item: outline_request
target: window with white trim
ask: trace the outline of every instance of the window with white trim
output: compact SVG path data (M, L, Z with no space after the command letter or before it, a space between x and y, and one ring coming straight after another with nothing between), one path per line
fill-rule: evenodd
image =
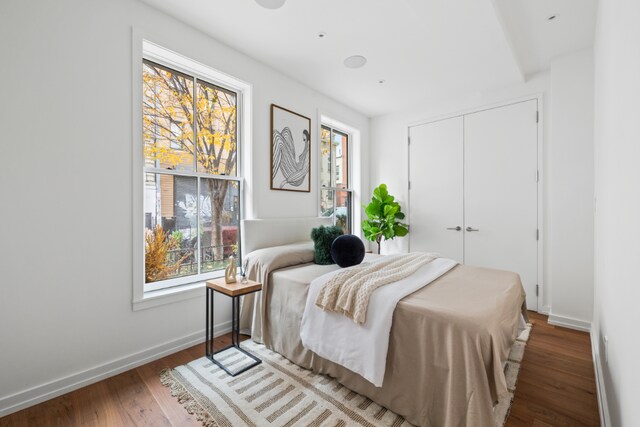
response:
M240 256L241 182L238 167L241 93L215 80L190 71L187 67L180 69L174 65L162 64L154 58L144 57L142 67L142 126L144 189L144 235L145 257L144 264L145 292L197 282L221 275L229 255Z
M353 228L353 218L352 209L353 191L350 186L349 171L349 134L323 124L321 128L320 148L321 152L320 159L320 215L333 218L334 224L341 226L346 234L351 233Z

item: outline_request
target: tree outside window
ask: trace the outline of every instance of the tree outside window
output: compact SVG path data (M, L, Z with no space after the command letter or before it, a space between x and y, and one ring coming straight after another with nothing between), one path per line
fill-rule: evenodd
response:
M143 60L143 129L145 182L144 201L145 223L145 283L165 281L199 275L225 268L224 258L239 254L240 179L237 175L238 110L238 95L233 91L153 62Z

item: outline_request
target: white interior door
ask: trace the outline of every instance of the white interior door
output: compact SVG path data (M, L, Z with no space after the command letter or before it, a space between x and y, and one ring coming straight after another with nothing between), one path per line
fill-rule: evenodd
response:
M537 99L470 114L464 116L464 174L465 250L464 259L466 264L513 271L519 273L527 295L527 306L532 309L537 310L536 286L537 282L537 211Z
M463 120L461 116L410 128L409 163L409 177L410 181L409 198L409 219L410 225L409 242L411 251L438 252L444 257L463 262Z

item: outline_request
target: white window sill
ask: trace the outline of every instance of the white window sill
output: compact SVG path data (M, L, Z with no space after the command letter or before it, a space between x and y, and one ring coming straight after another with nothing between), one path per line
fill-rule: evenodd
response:
M144 292L143 297L140 299L132 301L133 311L137 311L194 298L205 297L205 287L206 281L193 283L157 290Z

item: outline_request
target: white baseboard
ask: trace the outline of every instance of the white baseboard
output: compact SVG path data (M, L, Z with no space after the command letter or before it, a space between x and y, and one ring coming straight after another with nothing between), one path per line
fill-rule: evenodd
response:
M591 339L593 363L594 363L595 377L600 418L602 427L606 427L611 426L611 422L608 407L608 403L606 393L606 391L603 380L603 374L601 362L598 351L596 350L599 343L599 338L593 329L590 335Z
M11 395L0 398L0 417L2 417L42 402L94 383L182 350L204 342L205 338L205 329L199 331L169 342L155 346L104 364L27 389ZM219 336L231 331L231 320L215 325L214 330L214 335Z
M551 313L551 306L547 305L543 305L541 309L537 311L541 314L548 315Z
M548 323L555 326L559 326L582 331L589 332L591 331L591 322L586 321L565 316L556 315L551 312L548 316Z

